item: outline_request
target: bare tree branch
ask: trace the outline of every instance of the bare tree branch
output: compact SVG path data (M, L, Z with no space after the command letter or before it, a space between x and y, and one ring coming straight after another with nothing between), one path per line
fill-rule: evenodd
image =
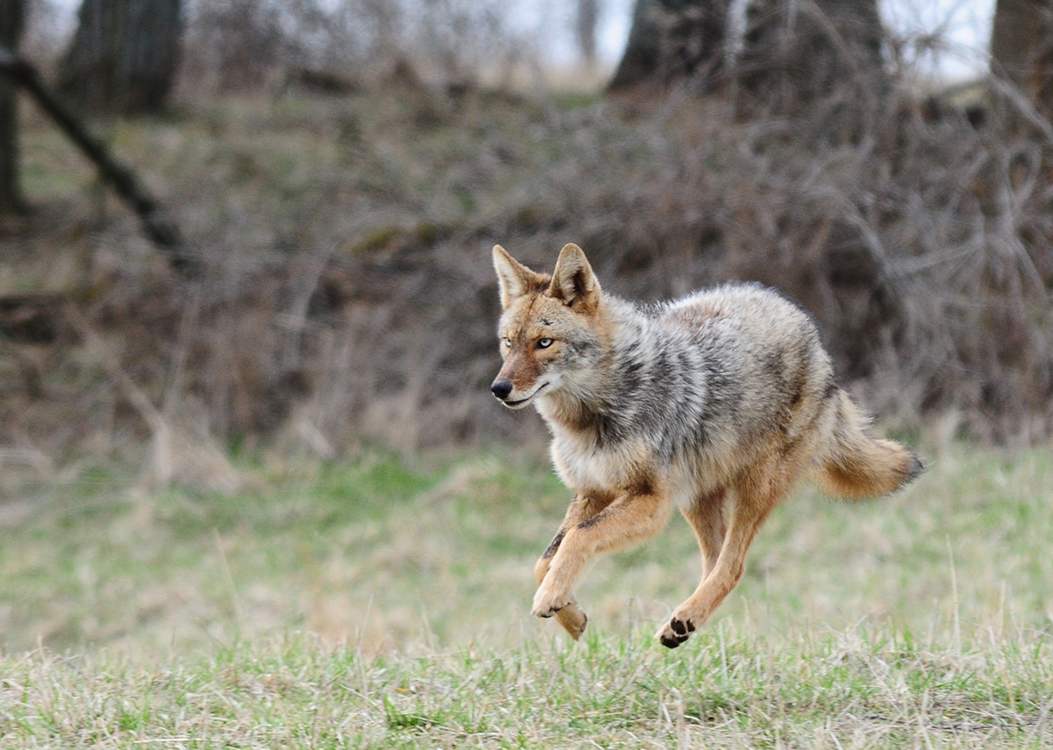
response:
M130 169L113 158L105 144L90 133L78 117L44 85L38 72L29 62L0 46L0 71L31 95L40 107L96 166L102 176L139 217L145 234L168 258L174 269L186 275L195 275L198 264L188 253L178 228L166 215L160 204L141 183Z

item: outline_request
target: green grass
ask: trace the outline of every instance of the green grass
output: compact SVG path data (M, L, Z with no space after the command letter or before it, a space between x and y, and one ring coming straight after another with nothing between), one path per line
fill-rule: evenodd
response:
M1053 741L1053 450L995 454L955 446L928 452L934 466L921 480L892 498L858 504L834 503L806 490L778 509L751 549L747 574L707 627L674 653L657 646L652 632L697 583L699 560L692 534L680 518L648 545L597 561L578 592L591 621L585 640L573 645L554 624L529 617L534 560L548 542L569 497L544 464L489 456L409 462L378 453L337 465L270 457L237 459L244 485L256 488L225 496L181 489L147 493L114 470L85 473L74 483L46 488L20 514L0 518L0 747L875 747L1048 747Z
M65 658L38 652L4 661L0 688L0 738L7 747L209 747L382 748L451 747L535 748L794 747L1047 747L1053 735L1049 717L1053 664L1050 643L1031 634L969 645L965 651L921 643L893 630L861 628L843 633L828 631L775 637L743 632L723 624L699 634L691 647L668 653L640 635L594 634L572 647L564 639L536 638L512 648L431 649L413 656L396 652L368 657L353 645L332 646L303 635L270 638L256 644L242 641L207 656L175 657L143 664L100 652Z

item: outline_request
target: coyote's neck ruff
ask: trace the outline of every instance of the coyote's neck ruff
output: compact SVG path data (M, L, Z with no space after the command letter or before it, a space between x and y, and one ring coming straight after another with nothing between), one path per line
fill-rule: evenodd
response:
M499 329L504 365L491 388L495 396L513 410L534 404L553 432L552 457L561 478L576 493L561 528L535 568L539 585L532 612L540 617L556 616L575 639L583 632L587 618L573 598L573 586L589 556L644 539L662 528L675 504L694 528L702 551L705 575L694 593L658 634L664 646L675 647L703 623L741 578L747 548L769 512L802 478L812 478L831 494L856 498L890 493L920 473L923 466L907 447L869 435L865 418L837 383L813 320L795 303L759 285L728 285L645 310L603 292L582 250L569 244L561 252L552 276L531 272L498 246L493 249L503 308Z

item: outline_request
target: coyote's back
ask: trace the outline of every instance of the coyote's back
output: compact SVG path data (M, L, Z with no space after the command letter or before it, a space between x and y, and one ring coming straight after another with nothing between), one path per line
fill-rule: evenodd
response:
M686 392L669 400L666 407L642 401L653 418L660 415L667 441L688 457L692 470L703 469L720 485L733 477L720 475L738 471L765 456L808 452L812 457L812 477L833 496L857 498L887 494L918 473L922 467L912 453L898 443L875 439L867 432L867 420L838 384L813 318L796 303L758 284L732 284L696 293L657 309L654 319L660 351L682 360L699 362L671 380ZM696 353L694 358L680 356L684 350Z
M587 620L573 598L574 583L590 555L644 539L662 528L673 504L678 506L698 536L706 573L693 596L680 606L658 637L673 648L708 617L742 576L746 550L766 516L801 478L812 478L831 494L854 498L890 493L920 473L923 467L914 454L901 444L870 436L866 419L839 386L813 320L797 304L759 285L729 285L646 310L603 293L582 251L570 244L561 253L552 276L531 272L497 246L494 251L503 308L499 331L505 362L491 390L510 409L534 404L553 432L552 457L562 479L577 494L557 535L536 566L539 586L532 611L542 617L555 615L576 639Z

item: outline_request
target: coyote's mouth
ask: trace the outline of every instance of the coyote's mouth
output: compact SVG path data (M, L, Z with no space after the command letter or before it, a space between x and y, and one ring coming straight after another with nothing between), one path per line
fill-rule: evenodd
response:
M548 383L544 383L533 392L523 399L517 400L507 400L501 401L505 406L512 409L518 409L524 407L548 386Z

